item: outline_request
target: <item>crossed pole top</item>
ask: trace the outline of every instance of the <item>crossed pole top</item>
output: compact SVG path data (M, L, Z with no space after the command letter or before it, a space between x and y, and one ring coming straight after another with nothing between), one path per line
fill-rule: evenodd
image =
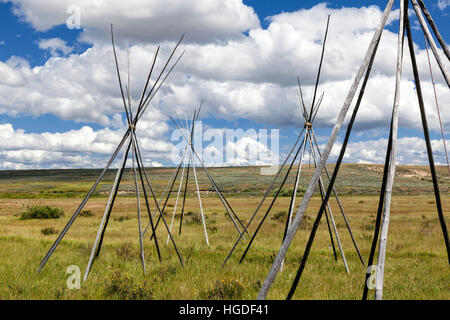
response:
M184 50L170 67L168 67L176 51L184 37L183 34L175 46L162 69L153 84L149 87L150 79L160 50L160 46L158 46L153 58L151 65L135 114L133 114L130 92L130 88L129 67L128 70L128 83L126 87L128 104L126 101L122 83L114 40L113 27L111 23L111 38L115 62L116 70L119 82L120 91L127 119L128 127L121 140L96 181L86 195L75 212L65 226L40 263L38 270L39 271L43 268L48 260L62 240L101 181L114 160L124 145L127 145L127 149L125 152L125 159L121 162L125 165L127 155L133 141L133 150L139 151L135 135L136 125L148 107L154 97L180 60L186 50ZM119 169L116 179L120 180L123 169ZM85 276L86 278L93 255L91 255L90 261ZM129 137L130 139L129 144L124 144Z
M173 117L169 116L170 119L174 124L181 132L184 138L188 144L193 150L194 148L193 141L194 135L194 131L195 123L198 119L200 112L201 112L204 101L204 99L202 99L200 103L200 105L198 109L194 109L192 120L192 122L190 128L188 126L184 126L181 121L177 122ZM188 132L189 134L187 137L184 131ZM186 125L188 125L187 122Z
M128 104L127 104L123 88L116 51L114 40L113 26L111 23L111 38L117 74L123 103L127 119L128 127L126 135L131 131L135 131L137 123L140 119L148 107L154 97L180 60L186 51L184 49L170 68L166 71L176 51L184 37L184 33L180 38L167 60L164 66L151 87L149 89L149 84L159 52L161 46L158 46L153 58L149 72L139 102L135 116L133 118L129 84L129 77L128 79L127 92Z

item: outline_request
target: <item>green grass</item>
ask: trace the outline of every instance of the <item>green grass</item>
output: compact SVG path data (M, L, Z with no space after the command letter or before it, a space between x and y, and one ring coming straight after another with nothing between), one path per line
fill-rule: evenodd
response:
M28 205L42 205L42 198L0 199L0 299L220 299L225 298L254 299L270 268L283 236L286 215L279 212L287 212L290 198L284 197L278 199L242 264L237 263L250 237L240 245L223 269L221 265L237 237L237 232L217 197L210 195L203 197L210 247L205 244L202 222L198 223L199 206L193 193L187 200L182 235L178 234L180 211L178 207L174 221L174 238L183 258L185 266L181 266L171 243L166 245L167 233L161 223L157 233L163 261L158 260L154 244L147 234L144 238L146 274L142 272L135 198L123 193L118 197L105 234L104 246L88 277L79 290L68 290L66 283L69 276L66 271L71 264L79 266L83 275L107 199L102 193L89 201L84 209L91 213L86 217L79 217L41 272L36 272L40 262L57 236L52 230L61 231L85 195L73 196L68 193L47 193L59 196L45 199L46 205L63 209L67 216L57 219L20 220L20 212ZM434 204L430 182L414 177L399 176L396 180L397 191L392 198L392 211L387 248L384 299L450 299L450 273L441 231ZM295 295L294 299L360 299L364 282L365 267L360 263L335 201L331 204L351 273L346 273L341 258L334 260L325 219L321 222L306 268ZM367 260L371 242L378 198L376 191L381 173L362 165L345 165L338 189L354 234L363 256ZM248 222L260 199L262 191L271 178L259 176L259 168L215 168L212 172L219 177L216 182L221 186L235 211L244 220ZM90 183L77 181L77 175L83 180L89 181L99 170L64 171L58 170L52 173L38 172L0 174L0 192L15 194L13 190L19 183L39 195L41 190L87 190ZM303 221L287 254L283 270L277 277L269 293L269 299L284 299L295 275L307 241L320 201L317 195L312 199ZM155 179L157 192L161 193L171 173L170 169L151 169L150 177ZM442 195L444 211L450 206L450 198L445 191L448 186L448 176L439 168L443 185ZM170 224L175 201L172 197L166 210L165 220ZM144 202L141 197L142 220L145 227L149 221ZM271 200L270 196L256 217L258 222ZM109 172L105 186L110 185L112 176ZM408 167L409 173L424 168ZM257 223L252 223L250 232L254 231ZM203 180L202 191L207 189ZM70 187L72 183L81 188ZM353 178L355 186L350 185Z

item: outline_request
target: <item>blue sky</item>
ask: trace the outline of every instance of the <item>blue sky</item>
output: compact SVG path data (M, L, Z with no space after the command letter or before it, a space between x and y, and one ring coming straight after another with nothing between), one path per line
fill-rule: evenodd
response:
M384 8L386 1L369 1L366 5L374 5L380 8L361 8L361 1L329 1L318 5L316 1L275 1L245 0L236 7L223 0L223 8L210 6L204 11L200 0L186 12L182 1L163 17L167 21L160 20L162 1L155 1L148 9L152 14L145 18L135 14L122 15L120 2L113 1L110 7L91 12L81 4L81 29L68 29L65 23L67 4L54 5L49 1L42 1L39 6L28 0L0 1L0 73L6 80L0 83L0 131L11 140L1 146L0 169L94 167L101 166L123 130L124 117L117 101L119 91L113 68L108 34L103 31L110 21L116 26L122 65L129 45L134 67L140 72L144 57L151 57L158 42L170 49L176 36L185 30L187 54L167 85L168 91L161 94L143 126L150 131L142 133L148 165L173 165L167 155L173 146L170 139L173 127L167 117L172 113L190 114L201 98L206 97L205 113L203 119L205 128L280 129L282 153L290 148L301 125L300 115L295 104L296 74L305 79L305 91L310 92L319 60L318 53L325 24L324 13L331 12L330 50L325 52L325 65L319 91L325 91L323 112L319 113L315 126L321 143L325 143L353 75L366 49L376 23L367 23L361 18L364 14L375 19ZM393 18L383 37L386 43L375 64L376 80L351 140L347 162L380 162L383 158L389 120L390 100L395 59L395 34L398 27L397 19ZM426 163L418 110L408 116L408 106L414 102L414 95L405 93L406 97L401 118L399 163ZM415 44L419 47L418 58L426 88L426 101L429 106L431 134L438 164L444 161L435 109L425 57L423 34L411 14ZM426 2L444 38L450 39L449 0ZM448 104L450 96L433 61L440 105ZM102 77L84 77L94 67L101 67ZM450 118L442 107L445 130L449 130ZM162 31L156 35L143 31L144 27L153 30L152 23ZM147 12L130 1L131 13ZM411 85L410 71L405 71L405 86ZM305 37L309 39L301 46L294 43ZM75 142L66 145L66 137L72 137ZM359 44L351 39L353 35L362 39ZM387 90L382 95L376 90ZM59 108L58 103L68 104ZM87 146L82 141L91 141Z

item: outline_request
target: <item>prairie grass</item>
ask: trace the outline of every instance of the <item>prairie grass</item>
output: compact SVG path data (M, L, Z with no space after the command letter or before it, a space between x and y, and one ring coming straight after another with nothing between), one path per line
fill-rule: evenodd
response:
M63 209L67 216L57 219L41 219L21 220L18 214L24 206L40 203L41 199L0 197L0 299L203 299L208 298L255 299L280 246L285 226L283 214L272 220L277 213L288 210L290 197L283 197L278 199L242 263L238 263L252 234L272 199L267 199L249 230L250 235L240 244L223 269L222 264L238 235L234 225L217 197L209 196L202 197L210 246L206 245L197 199L193 196L187 197L184 221L191 219L196 222L183 223L182 233L178 234L181 208L177 207L173 227L173 236L184 262L182 267L171 242L166 243L167 233L164 224L160 223L157 232L157 238L161 251L162 263L158 258L150 231L144 236L144 256L147 272L142 273L136 199L124 194L118 196L106 231L102 250L92 267L89 277L79 290L69 290L66 285L68 266L78 265L83 275L107 200L103 195L90 200L84 209L93 213L89 218L78 218L40 273L36 272L40 262L58 234L43 234L41 230L48 228L61 231L82 200L82 195L76 196L54 193L62 197L46 198L46 205ZM405 178L398 178L401 192L393 195L387 249L384 299L450 299L450 273L443 238L432 195L428 191L430 182L417 179L408 183ZM340 256L335 262L325 219L321 222L303 275L293 299L361 299L366 267L359 260L336 202L332 200L331 205L350 270L347 275ZM364 259L368 257L374 229L378 199L378 195L369 190L378 183L380 172L364 170L360 166L346 165L345 172L353 173L356 184L360 184L367 194L362 194L346 187L350 178L345 176L338 192L342 194L341 201ZM268 299L284 299L294 278L320 204L318 194L311 201L286 257L283 269L278 275L269 293ZM265 184L254 183L266 178L255 177L259 168L215 168L214 173L224 175L222 182L231 189L227 179L238 178L244 182L236 188L249 189L249 193L226 197L241 221L249 221L260 199L261 194L251 195L254 190L264 189ZM54 189L78 190L70 187L71 182L86 186L70 174L66 181L59 170L54 176L41 173L42 177L34 179L19 172L16 178L9 176L3 182L0 174L0 194L16 181L34 181L38 194L43 185L52 184ZM163 189L172 170L157 169L155 175L156 185ZM141 197L142 228L146 227L149 220L144 201ZM450 196L442 191L444 213L450 206ZM168 206L166 221L170 224L174 207ZM87 170L86 176L80 175L81 179L91 178L92 172ZM369 178L364 179L358 175L365 172ZM443 175L445 189L447 176ZM105 186L111 182L108 175ZM450 216L446 214L447 223Z

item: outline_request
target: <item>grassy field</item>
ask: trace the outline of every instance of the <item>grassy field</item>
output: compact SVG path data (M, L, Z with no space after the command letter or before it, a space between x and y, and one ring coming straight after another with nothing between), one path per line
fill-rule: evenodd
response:
M147 274L143 275L139 254L137 213L129 172L125 172L123 184L109 223L102 252L94 264L89 277L79 290L69 290L66 285L68 265L78 265L83 274L104 208L114 172L109 172L104 182L85 208L92 211L92 216L78 218L43 270L37 274L39 263L58 235L42 231L51 228L60 232L98 175L99 170L49 170L45 171L0 171L0 299L219 299L223 298L254 299L280 245L284 229L284 219L274 219L274 214L287 210L290 197L279 198L242 264L237 263L249 239L243 241L225 267L220 267L237 237L237 233L218 198L212 194L204 174L200 174L200 186L208 231L210 246L205 245L203 228L198 219L199 208L191 185L185 211L193 211L185 217L182 234L173 234L186 266L181 267L172 245L166 245L167 234L162 225L158 228L158 240L161 247L162 263L158 261L154 243L147 234L144 241ZM396 176L389 234L384 299L450 299L450 272L443 239L435 207L431 181L427 168L419 166L400 166ZM350 270L347 275L341 258L335 261L331 247L326 222L322 221L303 276L295 294L294 299L361 299L366 268L360 263L336 203L332 200L331 204ZM337 188L364 259L367 260L373 233L379 191L383 166L345 164L340 173ZM244 168L215 168L210 171L241 219L247 222L258 204L263 192L273 177L260 175L258 167ZM307 215L290 248L282 271L278 276L269 294L269 299L284 299L295 274L320 202L317 193L309 205ZM65 216L58 219L21 220L19 214L31 204L43 204L64 208ZM149 169L149 174L158 194L162 193L173 170L169 168ZM450 209L450 178L444 167L438 168L444 211ZM173 196L166 210L166 218L169 223L175 200ZM301 179L302 191L307 186L313 168ZM288 194L294 180L289 178L282 194ZM260 220L270 201L266 201L255 221ZM177 214L174 224L177 231L180 219ZM254 231L257 225L253 223L249 231ZM144 225L148 224L148 217L144 216Z

